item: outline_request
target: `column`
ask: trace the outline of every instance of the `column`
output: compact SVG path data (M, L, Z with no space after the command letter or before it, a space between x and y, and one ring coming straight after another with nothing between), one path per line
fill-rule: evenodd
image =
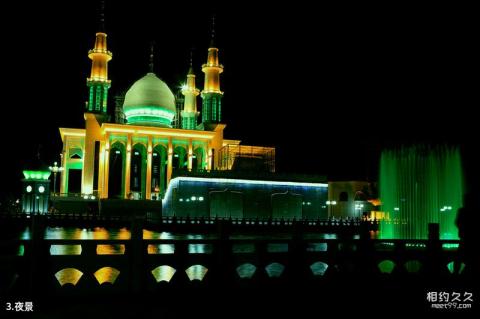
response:
M207 169L208 171L212 170L212 150L210 142L209 142L208 146L207 161Z
M205 144L203 147L202 145L202 166L201 168L202 170L206 170L208 167L208 148Z
M171 178L172 172L173 151L172 138L169 138L168 143L168 151L167 170L167 183L166 187L168 187Z
M60 192L61 194L66 193L66 183L68 171L67 168L67 156L68 136L65 136L65 142L63 143L62 156L61 163L61 167L63 167L63 171L61 173L61 177Z
M192 170L193 152L192 140L190 138L188 148L188 170L190 171Z
M146 199L149 200L151 199L151 187L152 167L152 150L153 152L152 143L152 136L148 136L147 156L147 162L146 183Z
M105 158L104 163L104 181L103 192L106 198L108 198L108 194L109 174L109 166L110 152L110 148L109 133L105 133L105 150L104 154Z
M110 160L110 156L106 156L110 147L110 137L109 133L105 133L105 136L101 142L100 147L100 164L98 170L99 171L98 178L98 196L101 198L108 198L108 163L105 163ZM104 168L107 164L106 169Z
M96 117L86 116L86 130L84 142L83 166L82 173L82 177L81 194L93 194L93 184L94 170L95 150L96 130L98 125L95 118Z
M104 166L105 162L105 142L103 139L101 142L99 157L99 164L98 185L98 194L99 198L108 198L108 194L105 194L104 190L105 174Z
M132 138L131 134L128 134L127 139L126 151L125 170L124 191L124 196L127 200L129 198L130 188L130 181L131 161L132 140Z

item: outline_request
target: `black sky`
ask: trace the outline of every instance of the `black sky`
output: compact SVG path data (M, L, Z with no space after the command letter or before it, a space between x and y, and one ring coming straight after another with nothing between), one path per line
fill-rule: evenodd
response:
M277 146L277 171L326 175L339 179L376 179L379 150L383 147L411 142L446 143L461 145L472 175L478 118L475 114L479 97L473 93L478 85L478 59L476 24L470 9L437 5L428 6L321 4L304 2L264 5L240 2L209 6L203 1L192 5L187 2L139 1L106 1L106 25L109 49L114 53L110 65L111 95L126 89L148 71L149 41L156 41L155 72L174 90L187 72L190 47L195 47L194 63L199 88L203 83L200 66L205 60L209 41L210 19L212 12L216 13L217 41L225 71L222 75L223 116L227 126L224 137L242 140L245 144ZM58 159L61 143L58 127L83 127L83 107L87 96L86 79L91 65L86 52L93 47L99 3L84 1L49 3L43 1L30 4L18 3L4 5L2 22L3 76L6 82L3 86L2 130L6 155L4 166L8 168L1 192L15 190L10 184L21 179L21 166L35 154L38 143L43 145L42 156L48 164ZM15 124L25 132L21 138L8 133Z

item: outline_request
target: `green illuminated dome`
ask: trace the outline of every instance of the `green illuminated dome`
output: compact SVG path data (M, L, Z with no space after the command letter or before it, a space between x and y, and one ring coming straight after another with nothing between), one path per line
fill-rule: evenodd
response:
M128 124L149 126L166 127L170 127L176 111L175 104L175 97L167 85L153 73L148 73L146 75L134 83L126 93L123 107Z

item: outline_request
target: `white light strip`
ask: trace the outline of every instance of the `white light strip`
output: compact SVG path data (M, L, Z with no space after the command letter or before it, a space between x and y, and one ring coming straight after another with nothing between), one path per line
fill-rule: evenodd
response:
M162 117L166 118L171 119L175 116L175 113L164 110L146 109L131 109L133 110L128 110L124 112L126 117L141 116L151 116Z
M307 187L328 188L328 184L324 183L314 183L292 182L273 181L253 180L232 179L222 178L209 178L187 177L177 177L171 180L164 198L165 201L169 198L173 182L190 181L195 181L211 183L219 183L242 184L266 185L287 186L298 186Z
M299 182L277 181L251 180L236 179L222 178L212 178L190 177L177 177L172 180L185 181L199 181L217 183L222 183L245 184L267 185L288 186L299 186L322 187L328 187L328 184L324 183L309 183Z

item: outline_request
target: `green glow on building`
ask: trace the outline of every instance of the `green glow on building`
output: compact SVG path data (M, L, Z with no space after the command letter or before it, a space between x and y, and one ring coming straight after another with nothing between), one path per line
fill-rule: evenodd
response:
M447 250L457 250L459 248L459 244L457 243L446 243L442 244L442 249Z
M221 102L222 94L218 93L202 93L202 121L205 123L221 123Z
M91 81L87 81L87 85L89 88L89 100L86 109L87 112L98 113L106 114L107 110L107 106L108 90L110 87L110 82L96 81Z
M463 176L461 164L460 152L458 148L443 146L434 147L419 145L392 150L387 150L382 153L380 163L380 196L382 203L382 210L386 212L386 219L381 222L380 229L380 239L428 239L428 223L440 223L440 239L458 239L458 232L455 224L455 220L458 209L462 206L463 196Z
M149 125L160 126L165 126L170 127L176 112L170 110L166 108L154 107L144 106L146 107L137 107L126 110L125 114L128 124L135 124L148 123Z
M196 117L194 112L188 113L184 112L186 113L182 113L182 129L186 129L193 130L196 128Z
M30 180L48 180L51 174L51 171L38 171L28 170L24 170L23 173L25 179Z

